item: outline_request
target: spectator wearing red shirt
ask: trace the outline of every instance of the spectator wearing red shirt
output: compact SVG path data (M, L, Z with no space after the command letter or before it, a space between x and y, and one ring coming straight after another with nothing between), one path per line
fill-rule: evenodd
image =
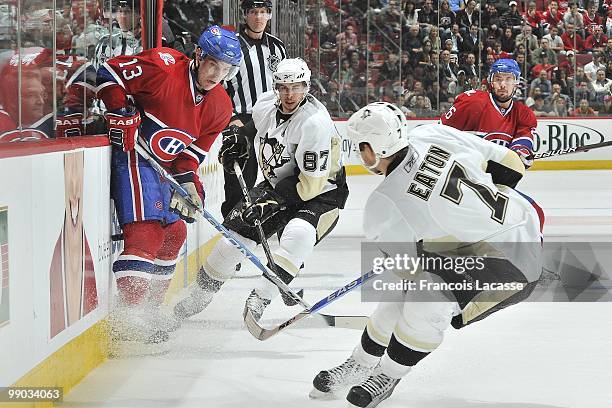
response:
M603 29L601 25L596 25L594 28L594 33L589 36L586 40L584 46L586 51L597 52L603 52L606 46L608 40L607 36L603 34Z
M579 103L579 107L573 110L572 115L573 116L585 117L596 116L599 114L591 108L587 99L581 99Z
M567 58L559 64L559 69L564 70L569 78L574 76L575 64L576 64L575 55L574 51L570 50L568 50L566 56Z
M581 53L584 49L584 43L582 37L576 33L574 24L567 24L566 32L561 35L562 41L563 39L564 47L565 51L574 50Z
M541 38L543 34L541 31L541 22L542 18L541 13L536 10L536 3L532 1L528 5L528 9L523 15L525 20L532 28L532 32L539 38Z
M597 6L595 2L591 2L586 12L583 13L583 22L585 30L589 34L594 34L596 26L602 26L603 20L601 16L597 14Z
M562 26L563 14L559 11L559 7L557 1L551 1L548 6L548 9L542 13L542 23L545 30L547 34L553 26L559 28L560 22Z

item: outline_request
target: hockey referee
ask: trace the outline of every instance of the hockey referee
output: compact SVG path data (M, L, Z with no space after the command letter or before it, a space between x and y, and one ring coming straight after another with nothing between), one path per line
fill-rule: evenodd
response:
M243 0L241 4L245 22L238 35L240 40L243 56L239 71L235 78L225 84L234 108L234 115L230 121L230 125L242 126L251 120L253 106L261 94L272 89L272 75L280 61L286 57L285 43L265 31L272 16L272 0ZM224 218L242 198L242 191L235 175L225 172L224 179L225 201L220 208ZM254 146L251 142L250 157L243 170L245 181L249 190L253 187L257 178L258 168Z

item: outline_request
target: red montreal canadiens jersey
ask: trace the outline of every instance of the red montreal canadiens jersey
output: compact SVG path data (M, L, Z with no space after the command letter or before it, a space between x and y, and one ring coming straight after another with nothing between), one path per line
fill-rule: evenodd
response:
M108 60L99 68L97 76L98 95L104 102L109 111L127 106L126 96L130 96L141 113L142 125L138 142L149 150L159 162L169 168L176 174L196 171L215 139L228 124L232 113L231 100L222 86L218 85L204 94L197 91L195 74L191 70L191 60L179 52L168 48L154 48L133 56L121 56Z
M531 155L533 149L533 141L536 134L537 121L533 112L522 103L513 101L508 109L504 112L496 105L490 92L471 90L458 95L453 106L441 118L441 123L461 130L473 133L485 139L515 150L519 150Z

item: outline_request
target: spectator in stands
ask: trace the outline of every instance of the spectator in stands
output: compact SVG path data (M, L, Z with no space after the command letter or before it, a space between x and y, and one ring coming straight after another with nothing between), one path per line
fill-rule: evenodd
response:
M554 27L558 31L563 25L563 14L559 10L558 1L551 1L548 5L547 10L542 13L542 23L544 30L548 35ZM553 44L553 48L555 48L556 44Z
M514 53L516 46L515 37L514 39L513 33L511 28L505 28L504 33L500 40L501 48L504 52L510 53Z
M441 54L440 68L440 72L439 77L443 87L457 80L457 73L459 69L457 65L451 62L450 57L452 56L448 50L443 50Z
M589 106L589 101L585 98L581 99L580 98L579 107L575 109L572 113L572 116L584 117L588 117L597 116L598 114L594 109Z
M440 4L439 17L439 22L438 26L439 26L442 37L451 33L451 29L456 20L456 14L451 10L450 5L448 0L442 0Z
M3 69L2 76L3 91L0 95L0 142L20 140L37 140L54 137L52 124L52 120L41 120L45 115L45 87L42 81L40 69L36 67L26 67L21 69L21 87L19 92L17 69L12 65L8 65ZM21 117L18 115L21 109Z
M387 5L381 9L381 19L387 24L391 22L397 23L401 26L405 26L406 24L405 18L399 5L397 0L389 0Z
M591 62L587 63L584 67L584 72L589 81L594 81L596 78L596 74L599 69L603 69L605 73L606 65L602 61L602 54L596 52L592 54L593 58Z
M409 0L405 3L404 8L405 27L409 27L418 24L418 14L414 1L410 0Z
M574 75L576 63L575 54L573 50L569 50L566 55L566 59L559 64L559 69L564 70L566 73L568 77L573 77Z
M565 54L563 40L558 34L559 30L555 25L549 29L548 34L544 35L541 39L548 39L550 47L554 52L559 53Z
M466 53L472 53L479 56L480 45L479 30L477 23L473 23L470 27L468 33L463 36L463 40L462 44L460 51Z
M452 11L456 13L458 12L465 7L465 2L462 0L449 0L450 7Z
M612 116L612 95L606 95L604 98L604 102L599 112L599 116Z
M344 39L346 42L347 46L357 47L359 43L357 34L355 32L355 27L351 24L346 24L345 29L343 32L336 35L336 43L340 43Z
M546 72L548 80L552 78L552 71L555 67L555 65L548 62L548 58L547 54L543 53L544 54L540 54L539 59L541 62L533 66L531 73L532 77L539 77L542 71Z
M550 111L550 116L565 117L569 116L569 111L566 100L562 98L556 98L552 104L553 108L551 112Z
M585 29L586 33L585 34L586 36L591 35L595 33L595 27L601 27L603 23L603 20L600 15L597 14L597 3L592 0L591 1L587 9L583 14L583 25Z
M451 95L457 95L466 91L470 89L469 81L464 70L460 69L457 73L457 80L449 83L448 88L448 93Z
M400 67L398 55L394 53L390 53L380 69L379 74L379 83L386 81L397 81L400 77Z
M527 24L523 26L523 32L517 35L515 41L517 45L524 44L530 55L539 47L538 39L532 32L532 27Z
M584 35L584 20L582 15L578 9L577 3L571 3L569 9L565 13L563 19L565 27L569 29L568 25L573 25L575 31L581 35L582 39Z
M612 79L612 59L608 60L607 59L606 76L607 78Z
M602 52L605 61L612 61L612 38L609 38L607 39L605 47Z
M608 95L612 94L612 80L606 78L606 74L605 69L599 69L596 73L596 79L590 83L590 89L592 93L594 105L598 106L603 105L604 97Z
M480 12L476 8L477 4L475 0L468 0L465 8L460 11L456 12L457 21L460 30L465 37L471 31L471 27L474 23L478 27L480 20Z
M585 51L592 52L603 52L607 44L608 40L607 36L604 35L602 26L596 24L592 29L594 34L589 35L585 41Z
M522 73L523 76L527 76L531 71L531 65L527 63L525 53L517 53L514 58L518 64ZM484 71L487 72L489 71Z
M476 58L474 54L473 53L469 53L466 57L465 63L462 67L461 69L465 72L467 78L470 78L474 76L479 76L479 72L478 68L476 64Z
M585 99L589 99L590 97L590 93L588 85L590 83L586 80L575 81L576 85L574 91L574 96L575 100Z
M549 73L545 70L540 70L538 77L533 80L530 85L530 89L538 88L541 90L541 94L545 97L551 94L552 88L552 84L548 77Z
M567 77L566 71L561 69L556 69L558 70L553 70L553 74L554 82L560 86L562 94L567 95L573 94L573 86L571 85L572 81ZM573 102L572 107L573 109ZM569 104L568 107L569 109Z
M432 0L425 0L423 6L418 14L418 20L419 24L425 35L428 35L431 29L437 26L438 22L438 14L437 10L434 10L432 6L433 4Z
M536 4L534 1L530 1L528 5L527 11L523 15L525 21L532 29L532 31L536 37L541 38L543 34L541 27L541 15L536 9Z
M489 53L487 55L486 53L485 61L482 65L481 72L489 73L491 67L495 60L494 55Z
M557 62L557 55L550 47L549 39L543 38L540 42L541 46L537 49L535 51L532 59L535 64L539 64L543 62L542 60L542 56L547 56L549 64L550 63L556 66Z
M462 46L463 40L458 24L454 23L451 28L451 33L442 37L445 42L445 49L446 47L446 43L449 39L452 44L450 51L456 54L460 52Z
M534 104L530 107L533 111L536 117L541 117L552 116L549 114L552 110L552 108L545 103L545 101L544 96L541 94L534 97Z
M541 95L542 91L539 87L535 87L530 89L529 90L529 94L527 98L525 100L525 105L531 108L535 102L535 98L540 95Z
M499 38L501 33L501 18L494 3L487 3L486 6L485 11L483 11L481 19L481 23L485 37L491 36L494 38Z
M547 104L552 107L556 106L555 105L555 101L559 98L565 100L565 105L570 110L573 106L571 99L567 94L562 93L562 89L561 84L557 83L553 83L552 88L551 94L547 99Z
M506 12L502 14L501 19L504 28L511 28L515 34L519 33L522 27L523 19L517 8L517 2L513 0L509 2L509 8Z
M416 55L422 51L422 45L420 36L419 31L419 25L411 25L408 32L403 38L403 45L402 49L411 53L413 62L415 62Z
M432 27L434 28L430 30L429 35L424 38L424 41L429 41L431 44L431 49L435 51L440 52L441 50L441 40L439 35L439 31L436 27Z
M566 30L561 36L564 44L564 48L566 52L570 50L574 50L576 52L582 52L584 49L584 44L583 39L580 34L576 33L575 25L571 23L566 23Z

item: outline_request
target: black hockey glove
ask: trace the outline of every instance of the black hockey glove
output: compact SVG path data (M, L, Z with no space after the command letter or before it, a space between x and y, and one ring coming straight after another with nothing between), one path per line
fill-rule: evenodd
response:
M230 125L222 134L222 145L220 149L218 158L220 163L222 164L226 172L234 175L234 162L237 162L242 170L243 170L246 163L249 158L251 142L246 136L240 133L241 128L235 125Z
M285 203L281 196L276 193L273 191L266 191L253 203L245 209L243 211L241 215L243 221L249 225L254 226L256 221L259 220L262 224L271 217L286 208Z

